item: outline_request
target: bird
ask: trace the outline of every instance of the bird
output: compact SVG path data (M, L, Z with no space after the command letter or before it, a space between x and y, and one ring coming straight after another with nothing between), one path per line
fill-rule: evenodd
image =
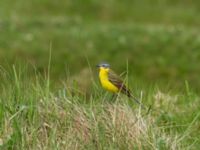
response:
M99 76L100 82L103 88L115 94L119 93L123 93L124 94L130 98L131 98L137 103L143 107L144 107L137 98L134 97L131 92L126 86L121 78L112 70L111 69L109 64L107 63L101 63L96 66L99 68Z

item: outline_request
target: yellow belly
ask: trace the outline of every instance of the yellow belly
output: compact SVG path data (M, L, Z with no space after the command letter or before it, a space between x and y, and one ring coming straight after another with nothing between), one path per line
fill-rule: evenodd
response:
M117 93L118 91L119 93L119 89L109 81L108 77L108 73L109 69L101 68L100 69L99 76L102 87L107 90L111 92Z
M111 92L112 92L116 93L120 90L108 80L104 79L102 79L101 82L103 88Z

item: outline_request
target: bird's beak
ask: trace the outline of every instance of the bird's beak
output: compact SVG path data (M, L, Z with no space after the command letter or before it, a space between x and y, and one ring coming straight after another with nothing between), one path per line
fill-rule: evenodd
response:
M95 66L98 68L101 66L99 64Z

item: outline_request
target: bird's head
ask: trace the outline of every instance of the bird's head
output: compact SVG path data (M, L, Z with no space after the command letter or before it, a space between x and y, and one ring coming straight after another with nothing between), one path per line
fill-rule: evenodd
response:
M107 63L101 63L96 66L101 70L108 71L110 69L110 65Z

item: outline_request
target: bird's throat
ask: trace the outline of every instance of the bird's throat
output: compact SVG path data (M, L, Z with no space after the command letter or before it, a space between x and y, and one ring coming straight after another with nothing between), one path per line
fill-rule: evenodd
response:
M101 80L108 80L108 70L100 69L99 74L100 81Z

